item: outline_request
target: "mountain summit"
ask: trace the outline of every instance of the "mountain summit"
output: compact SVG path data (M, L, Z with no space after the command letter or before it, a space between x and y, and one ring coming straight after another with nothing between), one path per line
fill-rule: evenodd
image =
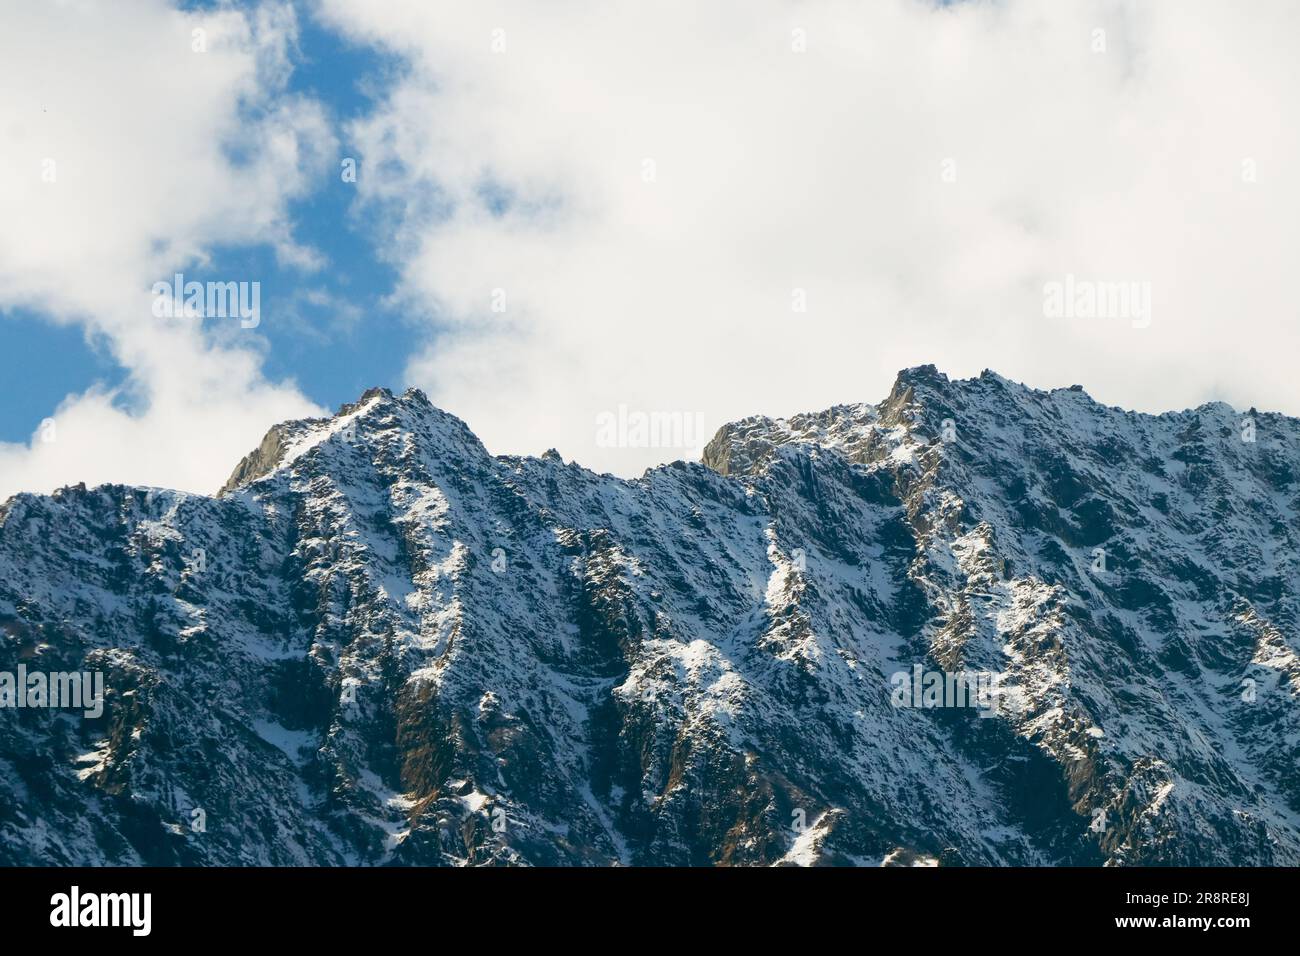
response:
M627 481L559 460L490 455L468 428L418 393L373 389L333 417L274 427L215 497L115 486L16 496L0 507L0 674L102 673L103 715L43 706L0 706L0 864L1300 864L1300 420L1213 405L1154 417L1101 406L1077 388L1038 392L992 374L954 382L929 365L901 373L886 400L779 419L751 418L722 427L698 463L674 462ZM974 678L978 700L952 696Z

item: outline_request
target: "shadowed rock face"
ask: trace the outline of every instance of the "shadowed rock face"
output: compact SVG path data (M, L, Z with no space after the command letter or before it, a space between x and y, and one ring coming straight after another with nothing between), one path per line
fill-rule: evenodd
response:
M1300 864L1300 547L1300 422L1216 405L1153 417L1099 406L1078 389L1036 392L992 375L956 382L927 366L902 373L885 402L724 426L698 464L672 463L628 482L559 460L491 456L462 422L431 406L421 393L373 390L331 419L277 425L216 498L116 486L17 496L0 508L0 672L101 671L107 691L102 718L62 709L0 707L0 864L494 864ZM901 706L893 674L989 674L997 707Z

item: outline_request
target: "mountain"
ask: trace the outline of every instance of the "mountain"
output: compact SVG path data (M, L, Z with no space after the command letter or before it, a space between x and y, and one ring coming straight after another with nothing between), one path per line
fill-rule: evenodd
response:
M103 716L52 708L0 707L0 864L724 864L993 865L1300 864L1300 420L1213 404L1156 417L1101 406L1077 388L1040 392L991 374L957 382L928 366L902 372L884 402L725 425L697 463L674 462L628 481L559 460L490 455L465 424L412 392L372 390L331 418L274 427L216 497L116 486L16 496L0 507L0 672L102 672ZM953 696L955 674L984 682L976 706Z

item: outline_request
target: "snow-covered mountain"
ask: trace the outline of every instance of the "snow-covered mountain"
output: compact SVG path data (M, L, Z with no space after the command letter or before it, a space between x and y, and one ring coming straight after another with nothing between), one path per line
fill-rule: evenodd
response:
M1038 392L989 373L961 382L925 366L902 373L886 400L783 419L751 418L722 428L698 463L673 463L627 481L559 460L491 456L462 422L430 405L421 393L372 390L331 418L276 426L215 498L117 485L15 497L0 507L0 671L102 671L106 698L100 719L65 709L0 707L0 863L301 864L1300 864L1300 420L1212 405L1156 417L1100 406L1078 388ZM995 691L977 706L925 706L909 679L960 672L989 676Z

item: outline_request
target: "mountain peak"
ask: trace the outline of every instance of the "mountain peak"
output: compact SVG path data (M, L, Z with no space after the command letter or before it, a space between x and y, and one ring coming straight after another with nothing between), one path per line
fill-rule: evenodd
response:
M895 380L896 384L901 383L905 385L920 382L935 384L947 384L950 380L948 375L940 370L932 362L903 369L897 373Z
M343 404L332 417L303 419L278 424L269 429L259 446L242 459L218 493L219 497L266 477L306 455L331 444L365 442L398 428L418 442L440 446L448 443L474 454L486 454L480 442L465 423L455 416L433 405L422 390L410 388L398 396L386 387L373 387L366 390L357 401Z

